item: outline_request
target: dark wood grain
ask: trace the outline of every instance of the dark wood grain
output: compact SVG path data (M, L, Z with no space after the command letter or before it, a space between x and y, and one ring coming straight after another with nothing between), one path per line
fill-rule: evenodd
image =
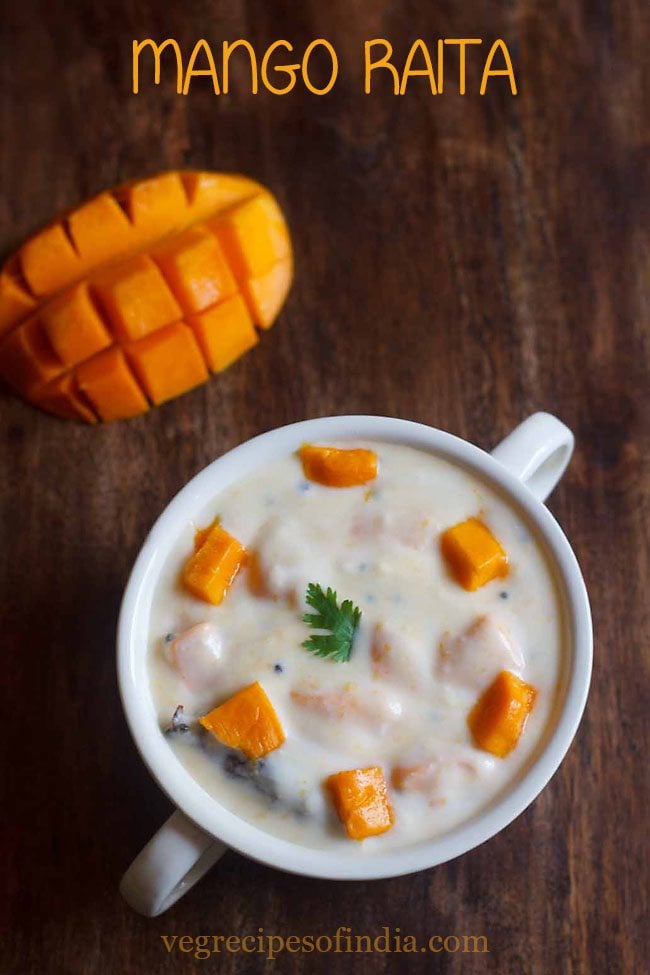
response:
M647 969L647 744L650 553L650 310L648 306L649 15L646 0L515 0L393 4L377 0L281 2L8 0L3 17L0 249L6 252L55 213L105 186L170 166L243 170L272 187L286 209L297 248L296 284L276 329L224 376L140 419L93 429L54 420L2 392L3 742L5 749L5 923L0 970L13 975L126 975L138 972L260 972L273 965L257 955L224 955L205 963L163 950L160 934L247 933L326 934L345 924L364 934L389 925L423 938L432 933L486 934L491 952L411 959L409 971L640 974ZM457 861L411 877L371 883L325 883L282 874L232 854L166 916L150 922L132 914L116 893L121 872L171 809L136 754L122 718L114 672L114 633L121 592L145 532L174 493L203 465L237 443L274 425L333 412L371 412L414 418L490 446L536 408L555 412L577 432L576 459L550 503L582 563L593 605L596 638L593 688L581 729L562 768L534 805L501 835ZM246 94L242 87L220 100L200 81L184 99L168 84L131 95L131 40L148 36L193 41L246 37L260 48L282 36L301 46L318 35L330 38L341 57L341 78L329 96ZM496 84L487 96L429 95L416 81L402 99L383 89L363 95L360 52L364 38L388 36L403 59L412 39L463 36L507 39L521 83L518 98ZM393 972L395 956L283 956L275 971Z

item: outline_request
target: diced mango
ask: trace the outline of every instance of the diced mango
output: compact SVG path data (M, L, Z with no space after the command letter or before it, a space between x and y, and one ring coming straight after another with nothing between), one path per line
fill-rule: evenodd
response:
M218 372L226 368L247 351L258 343L259 339L245 303L239 294L232 297L201 313L188 319L188 323L194 332L210 369L214 372Z
M214 522L204 527L196 529L194 535L194 552L197 552L202 546L207 539L211 531L214 526L220 524L220 520L218 517Z
M85 268L91 268L128 250L133 244L133 227L123 210L110 193L105 192L100 194L70 213L67 219L69 231L81 260Z
M182 311L159 269L149 257L141 255L104 272L93 283L94 290L117 336L123 340L136 340L164 326L179 320L182 316Z
M24 244L18 252L18 257L23 275L33 293L37 295L42 295L54 292L73 281L83 273L84 267L61 223L55 223L46 227Z
M78 285L63 296L44 306L40 314L41 321L52 346L62 362L68 365L74 365L102 350L111 344L112 339L90 298L87 285Z
M78 366L76 375L79 388L91 403L102 420L107 421L132 417L148 410L148 403L126 362L123 352L118 347L114 346Z
M133 225L135 239L144 244L160 236L168 234L186 222L188 215L187 198L179 172L167 172L117 188L114 192L116 197L126 211Z
M376 478L377 472L377 456L373 451L365 449L343 449L332 447L303 444L299 450L299 455L305 477L309 480L331 487L350 487L364 484Z
M44 388L55 413L98 419L130 416L187 390L228 366L260 341L255 326L269 328L286 296L292 277L291 244L283 216L273 196L256 182L238 174L173 171L108 189L49 223L8 258L0 270L0 370L10 384L30 402L48 408L38 397ZM50 387L52 381L70 372L72 378ZM110 379L115 382L114 403L109 405ZM101 356L115 345L122 353ZM98 362L78 371L97 356Z
M515 748L523 731L527 719L532 709L537 693L535 689L510 671L502 671L484 692L470 712L468 718L468 726L475 742L478 747L502 759Z
M185 587L199 598L216 605L220 604L246 559L246 551L239 541L222 528L217 520L211 527L207 535L200 534L198 548L185 564L182 576Z
M158 404L177 396L202 383L209 375L193 333L183 322L176 322L126 346L128 359L151 401Z
M496 578L507 576L509 570L508 557L500 544L485 524L477 518L472 517L447 529L441 537L441 551L455 580L468 591L474 591Z
M152 254L184 311L191 313L201 311L237 293L237 285L215 236L201 227L192 227L159 246Z
M328 777L325 784L331 796L337 813L351 839L362 840L368 837L381 834L390 829L393 823L393 814L389 803L386 783L382 769L378 766L369 768L341 771Z
M259 682L255 682L238 692L221 705L199 719L201 725L213 734L220 741L229 747L240 750L250 759L257 760L279 747L285 740L285 733L274 707Z
M262 190L261 186L248 178L238 174L203 172L181 172L180 176L186 192L192 220L200 220L257 194Z
M31 391L40 384L46 383L62 373L64 368L51 346L38 319L32 317L16 328L6 336L0 345L0 374L20 392L26 395L31 395Z
M12 273L12 267L8 264L0 273L0 336L33 309L36 303L34 298L27 291L23 283L16 274ZM12 264L18 264L14 257Z
M253 278L265 274L277 262L289 257L291 248L289 237L282 213L273 197L267 193L260 194L233 207L217 220L210 222L209 226L217 235L237 279Z
M38 405L55 414L68 419L77 419L89 423L97 423L97 417L77 389L73 373L66 373L38 390Z
M242 280L242 289L254 320L259 327L267 330L273 324L285 300L291 285L293 273L293 263L290 257L277 263L262 275L252 278Z

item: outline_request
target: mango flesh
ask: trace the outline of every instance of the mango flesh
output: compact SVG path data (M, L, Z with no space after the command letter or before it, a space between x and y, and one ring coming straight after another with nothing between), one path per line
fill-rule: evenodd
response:
M104 192L39 231L11 256L0 273L0 374L22 397L51 413L92 423L130 417L187 391L228 366L258 342L258 330L268 329L277 317L291 285L293 273L291 242L284 216L273 196L258 183L238 174L171 171Z
M220 741L229 747L240 750L251 760L258 760L277 748L285 741L285 733L279 718L271 702L259 682L254 682L199 719L200 724Z

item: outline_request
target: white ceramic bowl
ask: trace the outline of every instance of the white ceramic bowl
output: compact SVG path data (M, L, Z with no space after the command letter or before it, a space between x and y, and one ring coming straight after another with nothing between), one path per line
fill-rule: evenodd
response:
M134 565L123 599L118 628L118 673L123 705L134 740L149 770L178 809L127 870L121 885L122 894L134 908L147 915L159 914L177 900L230 846L255 859L285 870L320 878L371 879L400 875L432 867L462 854L496 834L520 814L545 786L565 755L577 729L587 697L592 663L592 630L588 598L578 564L566 537L543 502L563 473L573 449L573 435L561 422L548 414L537 413L520 425L490 454L450 434L407 420L370 416L336 416L304 421L265 433L228 452L193 478L168 505L153 527ZM160 730L148 685L146 658L149 639L149 617L153 593L169 552L193 516L225 488L273 460L294 452L302 442L339 442L348 440L396 442L442 455L480 475L508 499L533 528L554 569L563 608L565 665L554 717L542 745L526 771L489 808L443 836L401 849L362 858L309 848L272 836L225 808L205 792L173 754Z

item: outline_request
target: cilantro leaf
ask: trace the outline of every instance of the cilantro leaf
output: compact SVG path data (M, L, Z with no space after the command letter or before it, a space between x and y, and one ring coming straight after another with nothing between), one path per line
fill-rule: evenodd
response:
M306 602L317 612L304 614L302 620L312 628L329 631L323 634L313 634L301 646L321 657L331 657L338 662L346 662L350 659L354 636L361 617L361 610L353 604L351 600L345 600L338 606L336 592L329 587L325 592L319 584L309 583L306 594Z

